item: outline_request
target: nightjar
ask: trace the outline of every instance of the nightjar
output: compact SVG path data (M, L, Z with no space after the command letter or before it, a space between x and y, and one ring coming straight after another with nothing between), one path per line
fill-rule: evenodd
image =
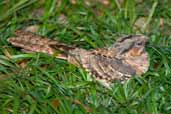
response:
M147 36L141 35L132 35L118 39L112 46L103 48L88 50L72 46L69 46L63 43L61 43L57 41L42 37L33 33L20 30L17 30L14 37L9 38L8 41L9 42L13 45L21 48L26 52L39 52L46 53L50 55L55 55L56 51L60 51L61 53L55 56L58 58L66 60L70 63L75 65L79 67L82 67L88 72L97 80L101 82L105 86L109 87L114 80L117 80L124 81L136 75L140 75L144 73L148 70L149 64L149 58L148 54L145 49L145 46L148 40Z

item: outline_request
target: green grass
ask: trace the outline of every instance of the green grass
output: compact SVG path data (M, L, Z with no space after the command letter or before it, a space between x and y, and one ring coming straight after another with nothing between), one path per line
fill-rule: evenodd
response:
M5 114L13 113L14 114L56 114L84 114L88 113L97 114L167 114L171 113L171 29L171 2L168 0L126 0L122 3L117 0L111 0L109 6L89 0L92 5L88 6L81 0L77 0L77 4L73 4L68 0L62 0L61 4L57 3L60 1L52 0L9 0L0 1L0 84L0 113ZM91 49L110 45L119 37L130 34L146 34L149 38L149 43L146 47L150 57L150 66L149 71L140 77L134 77L122 85L117 80L111 90L107 89L97 82L91 80L89 75L82 69L70 64L65 61L40 53L30 54L26 54L19 49L14 47L7 42L7 38L14 35L13 34L15 30L25 28L31 25L35 25L39 26L39 30L35 33L70 44L74 44L85 49ZM144 24L139 24L137 29L135 29L135 23L141 18L145 18ZM40 15L33 13L36 9L40 9L43 8L44 13ZM62 13L66 16L66 20L63 22L58 19Z

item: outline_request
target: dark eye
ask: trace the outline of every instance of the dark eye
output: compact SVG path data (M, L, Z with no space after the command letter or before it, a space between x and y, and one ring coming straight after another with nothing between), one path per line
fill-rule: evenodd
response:
M137 42L136 45L140 46L144 43L141 42Z

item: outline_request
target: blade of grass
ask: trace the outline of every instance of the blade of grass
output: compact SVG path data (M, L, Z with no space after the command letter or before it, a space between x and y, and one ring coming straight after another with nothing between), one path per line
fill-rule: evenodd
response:
M17 11L27 6L32 4L33 3L37 1L38 0L30 0L32 1L26 0L21 0L17 3L3 15L0 16L0 22L4 20L8 17L13 14Z
M158 1L155 1L153 4L151 11L150 9L150 14L149 15L146 22L142 28L142 31L145 31L147 27L152 19L152 17L154 13L158 3Z

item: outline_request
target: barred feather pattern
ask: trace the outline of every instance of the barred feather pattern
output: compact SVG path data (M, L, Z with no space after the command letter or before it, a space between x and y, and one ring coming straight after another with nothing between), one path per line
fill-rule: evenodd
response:
M61 54L55 56L58 58L64 59L68 61L70 63L75 65L79 67L83 67L88 72L97 80L101 82L102 82L102 84L106 86L110 86L113 81L116 80L124 81L130 78L135 75L140 75L144 73L148 70L149 64L149 58L147 53L145 50L145 45L147 41L146 37L141 35L137 35L125 37L118 40L111 47L91 50L87 50L79 48L73 46L69 46L63 43L40 36L29 32L19 30L15 32L15 37L12 37L8 39L8 43L9 42L13 45L21 48L26 52L32 53L33 52L39 52L46 53L50 55L51 55L55 54L56 50L61 51Z

